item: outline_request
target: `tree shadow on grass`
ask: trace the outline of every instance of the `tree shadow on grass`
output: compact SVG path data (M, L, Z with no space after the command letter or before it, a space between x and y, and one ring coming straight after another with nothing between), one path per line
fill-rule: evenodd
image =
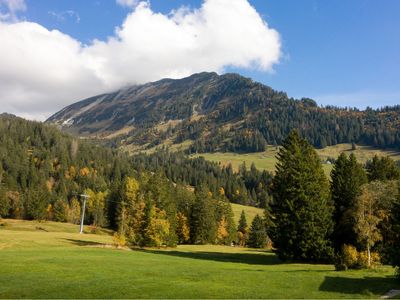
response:
M213 252L190 252L172 251L150 250L138 250L139 251L143 251L149 253L165 255L177 257L188 258L221 262L241 263L255 265L276 265L282 263L277 256L270 253L266 254L254 253L235 253Z
M62 239L69 242L75 245L80 246L104 246L105 244L97 242L84 240L66 239Z
M326 276L323 282L319 288L320 291L350 294L372 295L370 294L379 295L383 295L392 289L396 289L400 288L400 285L393 276L379 277L350 278L342 277L336 277Z

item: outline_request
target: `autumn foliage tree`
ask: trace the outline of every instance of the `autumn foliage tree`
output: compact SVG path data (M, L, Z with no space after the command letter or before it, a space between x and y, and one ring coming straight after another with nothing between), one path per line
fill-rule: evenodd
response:
M190 238L190 226L187 218L184 213L180 212L178 212L176 217L177 221L177 227L176 232L178 239L178 241L180 244L184 244L189 242Z
M146 226L143 233L144 235L144 241L142 245L150 246L155 247L160 247L164 245L167 245L168 241L168 237L170 233L170 224L167 218L165 211L160 209L153 205L151 205L148 212Z
M377 183L372 183L372 184L363 186L362 192L356 199L354 210L354 216L355 222L354 226L358 241L367 250L368 258L368 267L372 266L371 265L371 249L376 243L382 239L378 226L381 220L377 213L379 201L379 193L378 188L379 188Z
M119 206L118 219L118 230L121 234L126 236L129 243L133 245L140 245L143 240L143 236L142 232L143 228L145 213L145 202L143 198L139 193L139 183L135 178L127 177L124 182L123 187L122 198Z

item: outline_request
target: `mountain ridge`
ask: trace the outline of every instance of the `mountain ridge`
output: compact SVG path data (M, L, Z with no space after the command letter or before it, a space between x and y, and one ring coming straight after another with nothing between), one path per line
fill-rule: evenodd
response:
M263 150L266 144L280 144L284 138L292 129L296 129L316 147L322 147L348 142L354 142L381 147L400 147L400 106L388 107L376 110L369 108L365 110L318 106L314 100L307 98L298 100L288 97L286 93L274 90L270 87L234 73L220 74L204 72L180 79L164 79L146 84L127 87L117 91L88 98L68 106L49 118L46 122L55 124L70 133L81 136L103 138L111 135L118 145L134 144L149 147L162 144L167 140L177 144L187 140L191 141L191 152L231 151L236 152L254 152Z

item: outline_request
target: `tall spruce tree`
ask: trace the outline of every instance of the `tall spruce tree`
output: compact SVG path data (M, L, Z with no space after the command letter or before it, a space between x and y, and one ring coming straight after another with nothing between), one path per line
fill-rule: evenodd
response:
M265 225L262 218L257 214L253 220L251 226L249 234L249 238L247 244L249 247L256 248L263 248L266 246L267 240L267 236L265 228Z
M190 230L191 238L192 243L197 244L202 244L215 243L217 236L216 208L216 204L210 193L206 187L202 186L196 191L196 199L194 204L192 208L191 219L191 226Z
M278 162L276 168L276 174L273 180L272 193L274 198L271 207L271 212L274 218L274 226L270 228L269 234L278 255L283 260L296 260L317 262L330 260L333 253L329 237L332 232L333 225L332 218L333 208L329 195L329 185L323 171L319 157L311 145L305 140L299 137L297 131L292 131L286 139L278 154Z
M244 235L247 231L247 223L246 216L244 210L242 210L239 221L238 227L238 231L243 233Z
M354 229L355 220L352 211L355 205L356 197L361 193L361 186L367 182L367 176L362 166L357 163L356 157L352 154L348 157L342 152L336 161L331 174L331 195L334 206L334 213L333 217L334 221L333 241L336 252L340 251L342 245L346 244L357 245L357 236Z

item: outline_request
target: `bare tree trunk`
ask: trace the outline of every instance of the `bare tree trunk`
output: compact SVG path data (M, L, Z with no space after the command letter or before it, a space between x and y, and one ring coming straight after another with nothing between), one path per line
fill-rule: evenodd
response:
M368 242L367 246L368 260L368 268L372 267L371 266L371 257L370 246Z

